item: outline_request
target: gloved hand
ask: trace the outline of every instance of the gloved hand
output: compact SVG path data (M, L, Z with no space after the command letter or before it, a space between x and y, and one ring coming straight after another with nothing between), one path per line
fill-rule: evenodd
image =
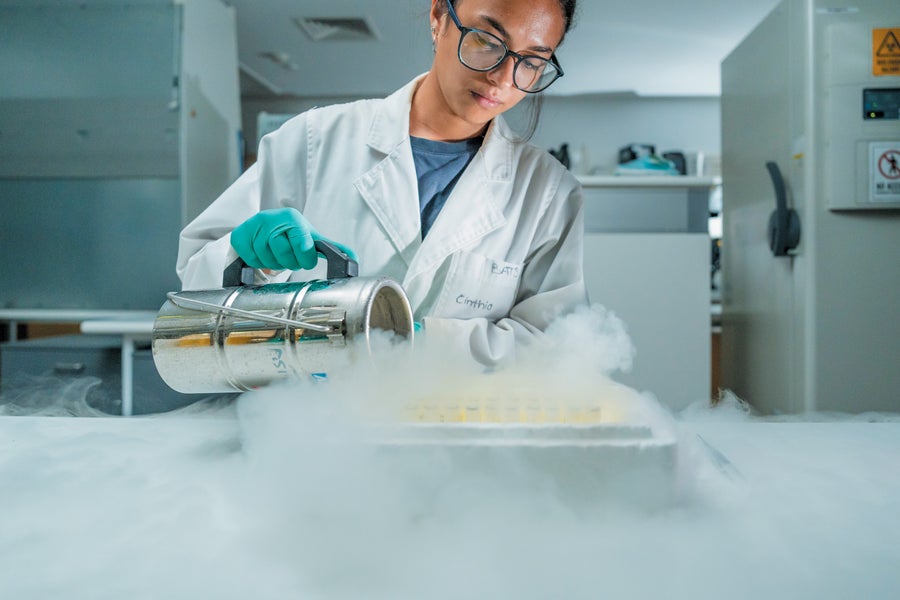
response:
M319 233L299 211L293 208L288 207L260 211L234 229L231 235L231 245L248 266L259 269L288 270L312 269L317 265L318 255L314 247L314 242L318 240L330 241ZM350 248L335 242L331 242L356 261L356 254Z

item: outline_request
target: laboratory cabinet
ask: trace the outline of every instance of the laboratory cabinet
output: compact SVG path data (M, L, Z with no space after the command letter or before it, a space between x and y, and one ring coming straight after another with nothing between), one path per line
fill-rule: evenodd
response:
M9 342L0 345L0 392L3 403L12 402L26 411L38 411L54 406L65 406L78 413L86 407L109 414L121 413L120 384L120 357L118 341L112 336L92 337L69 335L65 336Z
M122 415L122 356L120 335L67 335L10 342L0 345L0 403L14 403L19 412L30 412L50 408L68 410L77 414L91 413L90 409L111 415ZM166 412L187 406L205 397L199 394L182 394L170 389L161 379L155 367L150 348L136 348L133 353L132 398L132 415Z
M179 282L174 269L180 229L207 206L240 174L242 153L235 10L219 0L134 0L125 2L17 2L0 4L0 179L0 202L4 213L0 229L0 273L9 274L0 290L0 309L156 310Z
M900 58L896 41L900 35L900 4L881 0L857 0L851 8L835 8L826 0L783 0L722 62L723 243L722 282L722 384L763 413L852 412L900 411L900 174L895 167L900 155Z
M635 349L631 371L613 374L615 379L640 391L650 393L671 410L679 410L694 402L711 400L711 318L709 210L711 193L721 184L717 177L646 177L596 176L581 178L585 203L584 274L590 301L602 306L623 321Z

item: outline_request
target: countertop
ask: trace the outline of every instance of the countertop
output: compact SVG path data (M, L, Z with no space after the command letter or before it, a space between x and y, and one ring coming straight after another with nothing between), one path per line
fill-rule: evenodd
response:
M511 479L507 489L454 471L449 461L424 464L406 471L382 468L383 456L315 447L316 431L339 432L334 424L303 416L299 397L276 401L244 395L235 406L156 417L123 419L101 418L0 417L0 477L4 503L0 523L0 597L118 598L150 595L163 598L326 598L464 597L519 598L889 598L900 588L900 478L895 461L900 452L900 422L863 422L857 418L832 416L833 422L759 422L735 410L695 412L674 424L679 432L679 502L667 509L645 512L629 506L603 505L575 512L557 499L559 491L542 486L540 476ZM502 461L495 466L503 472L516 471L516 462Z
M578 175L577 178L584 187L617 188L713 188L721 184L721 177L675 176L628 176L606 175Z
M53 322L57 323L70 322L80 322L90 320L154 320L156 315L155 311L135 310L104 310L82 309L0 309L0 321L39 322Z

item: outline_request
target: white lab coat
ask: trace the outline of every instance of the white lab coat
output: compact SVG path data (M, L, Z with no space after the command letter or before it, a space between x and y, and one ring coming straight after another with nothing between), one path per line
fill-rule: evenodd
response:
M426 344L469 355L488 367L514 359L516 345L533 341L553 318L588 302L583 279L583 199L578 181L553 157L532 145L512 141L513 134L500 117L495 118L479 151L462 174L424 242L421 235L416 172L409 140L409 112L417 78L387 98L314 109L295 117L261 140L257 162L181 233L177 269L185 289L221 288L223 269L237 257L230 245L231 230L261 209L295 206L323 235L352 247L359 257L359 276L389 276L400 282L407 292L416 320L424 323ZM285 272L268 276L257 272L257 283L324 278L324 259L314 271Z

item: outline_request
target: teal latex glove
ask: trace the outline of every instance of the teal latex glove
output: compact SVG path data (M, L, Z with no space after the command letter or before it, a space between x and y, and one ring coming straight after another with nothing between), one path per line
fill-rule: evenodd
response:
M313 244L319 240L331 241L320 234L298 210L289 208L262 210L234 229L231 235L231 245L248 266L259 269L288 270L312 269L317 265L318 255ZM355 261L358 261L355 252L346 246L332 241L338 247Z
M421 332L424 328L423 324L419 322L414 322L414 332L417 333Z

